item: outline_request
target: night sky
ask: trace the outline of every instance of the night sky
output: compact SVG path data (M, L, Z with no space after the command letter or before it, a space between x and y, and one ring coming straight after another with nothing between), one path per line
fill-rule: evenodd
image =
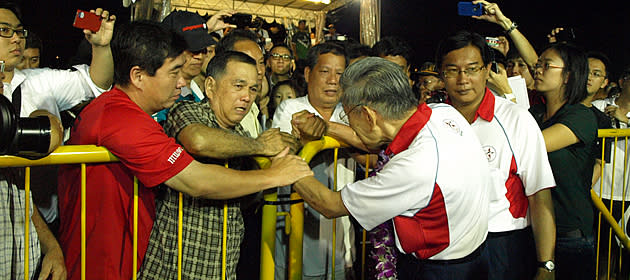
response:
M533 0L529 1L507 0L498 2L504 13L519 25L519 29L524 33L538 50L545 45L547 33L555 26L569 26L575 28L577 43L589 50L598 50L608 55L613 62L611 69L614 75L630 62L630 10L628 4L620 4L628 1L618 1L608 0L588 2L545 0L547 1ZM432 59L438 42L448 34L460 29L466 29L475 31L485 36L495 36L501 34L501 29L496 25L457 15L457 1L449 0L382 0L382 19L381 36L395 35L405 38L414 50L413 64L417 65ZM84 9L103 7L113 11L118 17L118 22L128 21L130 17L130 9L122 7L122 0L56 0L52 1L30 0L21 0L24 22L28 29L37 33L44 40L43 65L54 67L63 67L74 54L83 35L81 31L72 27L73 18L77 8ZM336 22L338 32L358 39L359 29L359 5L356 1L331 15L329 19Z

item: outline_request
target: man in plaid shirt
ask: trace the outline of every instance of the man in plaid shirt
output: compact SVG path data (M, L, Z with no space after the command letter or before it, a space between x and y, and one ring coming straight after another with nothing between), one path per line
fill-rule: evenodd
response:
M228 134L247 136L240 123L254 101L259 87L257 80L256 63L252 58L243 53L228 51L215 56L209 63L205 85L207 98L201 102L183 101L176 104L169 113L165 129L168 135L174 137L198 160L205 163L228 164L229 168L240 169L253 169L253 162L247 157L257 154L246 150L250 147L240 147L244 152L230 159L211 158L209 154L204 152L204 146L217 145L204 136L204 131L210 128L221 128ZM187 279L219 279L221 274L222 238L224 212L223 205L227 203L227 222L226 273L227 279L236 279L236 267L239 257L240 246L244 233L243 219L240 208L241 199L221 200L212 200L184 195L183 226L184 235L182 261L182 276ZM144 265L141 274L141 278L152 279L174 279L177 274L177 250L178 192L165 187L163 195L158 201L157 218L151 235ZM239 149L238 145L233 145L233 149ZM291 137L287 133L284 137Z

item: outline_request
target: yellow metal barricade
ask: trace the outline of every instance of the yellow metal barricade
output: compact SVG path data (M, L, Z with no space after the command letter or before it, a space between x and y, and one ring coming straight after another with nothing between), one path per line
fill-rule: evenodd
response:
M261 244L261 257L260 280L270 280L274 279L275 261L275 236L277 212L277 193L273 192L265 195L265 204L263 208L263 214ZM303 234L304 220L304 207L303 202L291 204L289 213L280 213L286 217L285 223L289 230L288 280L302 279ZM310 162L315 155L323 150L347 147L347 145L333 138L325 136L320 140L309 142L302 149L299 154L306 162ZM296 193L291 193L290 200L294 202L301 200L301 197Z
M105 148L92 145L67 145L58 148L46 157L35 160L12 156L0 156L0 168L17 167L26 167L25 171L25 196L30 198L30 166L56 165L67 164L81 164L81 208L80 212L81 232L81 280L85 279L86 261L86 256L88 248L86 248L86 206L88 202L86 199L86 164L93 163L103 163L118 162L118 159ZM132 261L133 279L137 279L137 247L138 191L138 180L134 176L133 193L133 243L132 247L133 257ZM25 225L25 272L24 270L25 279L29 279L28 263L29 233L30 216L29 207L30 200L26 198ZM182 241L181 243L182 231L181 223L182 207L181 200L182 196L180 192L179 216L180 220L178 231L178 279L181 279L182 258L181 253ZM225 262L223 262L222 274L225 278Z
M623 260L622 255L622 250L619 250L618 256L612 256L612 244L618 240L621 247L630 252L630 240L623 229L626 227L625 222L622 217L621 224L615 219L611 213L616 210L613 205L615 188L622 187L621 218L627 209L626 202L628 170L628 140L630 136L630 129L599 129L598 134L602 144L601 159L600 184L593 187L599 190L599 195L591 188L591 197L595 206L599 211L597 223L596 266L596 279L610 279L614 272L619 272L623 266L623 263L630 260ZM623 157L623 178L621 183L614 181L620 175L615 173L619 157ZM609 205L605 205L602 200L602 195L605 188L610 190L610 201ZM606 236L601 236L603 223L603 219L610 227ZM605 172L611 172L611 178L610 182L605 182L604 177ZM610 163L605 161L607 153L610 153ZM608 244L607 248L600 246L606 239ZM607 258L600 258L601 254L606 254ZM618 150L623 151L623 155L617 153ZM606 145L611 146L610 150L606 149ZM600 263L600 260L605 260L607 263ZM610 263L617 263L613 268ZM619 148L618 145L624 145Z

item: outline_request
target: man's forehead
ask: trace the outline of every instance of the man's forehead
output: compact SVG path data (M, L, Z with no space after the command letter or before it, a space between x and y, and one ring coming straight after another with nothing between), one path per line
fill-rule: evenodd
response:
M319 54L318 57L315 67L332 66L339 66L334 63L338 61L336 60L342 61L342 67L345 68L345 57L342 55L338 55L331 52L327 53Z
M22 24L17 17L13 12L7 9L0 8L0 24L4 25L8 25L13 27L17 27L22 26Z
M237 61L228 61L225 68L224 73L220 79L223 80L227 79L228 82L237 81L251 82L256 83L257 81L257 71L256 66L248 63Z

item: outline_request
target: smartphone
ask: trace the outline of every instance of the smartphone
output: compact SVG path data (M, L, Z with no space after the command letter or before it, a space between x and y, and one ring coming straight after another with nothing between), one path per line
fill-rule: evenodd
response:
M496 37L485 37L486 43L489 46L493 48L495 48L499 46L500 44L500 39Z
M101 22L101 17L91 12L81 10L77 10L73 24L74 27L81 29L87 29L93 32L97 32L100 28Z
M483 7L482 3L474 4L471 2L458 2L458 15L463 16L481 16L483 13Z
M492 61L491 64L491 71L493 71L493 72L498 74L499 72L499 67L497 62L496 61Z

